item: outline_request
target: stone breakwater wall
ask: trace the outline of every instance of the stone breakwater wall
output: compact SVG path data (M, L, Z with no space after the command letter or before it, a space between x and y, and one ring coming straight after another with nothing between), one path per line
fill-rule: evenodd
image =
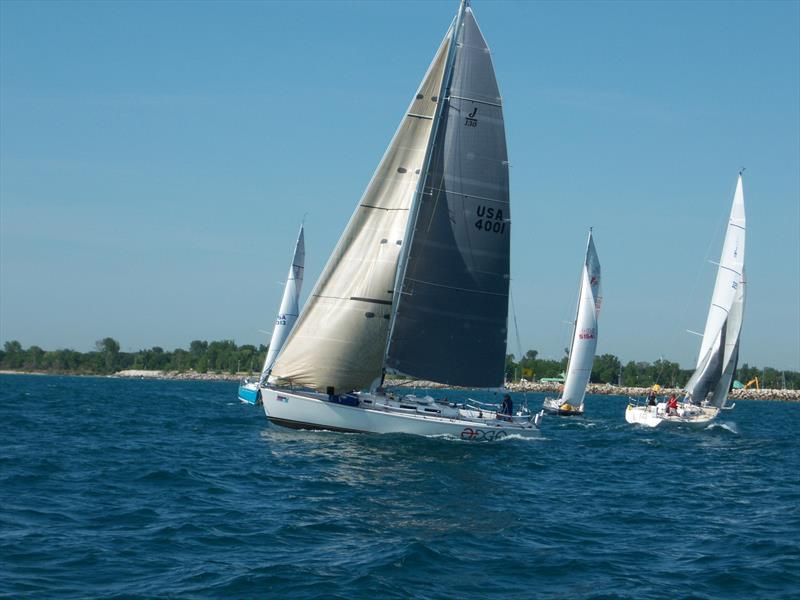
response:
M738 399L751 400L800 401L800 390L756 389L733 389L728 397L732 402ZM589 384L587 388L587 394L598 395L605 395L628 396L635 398L640 398L646 396L651 388L616 386L605 384ZM549 393L556 394L561 390L562 385L557 383L525 382L513 382L506 385L507 389L513 392ZM415 381L412 386L418 388L443 389L449 387L435 382ZM683 389L677 388L660 388L659 397L673 393L680 397ZM406 383L401 380L386 380L387 387L397 386Z
M187 380L226 381L239 381L246 376L258 376L249 373L229 374L166 371L134 370L125 370L114 374L118 377ZM733 389L729 396L731 402L738 399L751 400L800 401L800 390L757 389ZM649 394L650 388L615 386L608 384L588 384L587 394L626 396L640 398ZM507 383L506 388L513 392L558 393L562 386L557 383L525 382ZM433 389L461 389L434 382L420 381L409 381L387 378L385 387L393 387L397 393L402 391L403 387ZM661 388L659 396L674 394L679 397L683 391L678 388Z
M800 390L760 389L733 389L729 395L729 401L742 400L767 400L790 401L800 401ZM589 384L587 388L587 394L627 396L638 398L646 396L651 388L616 386L605 384ZM551 392L556 393L562 388L559 384L525 382L527 383L511 383L506 387L513 391ZM673 393L680 398L684 390L679 388L661 388L658 393L659 396L667 396Z
M117 371L112 377L143 379L178 380L225 381L237 382L246 377L257 377L259 374L247 373L232 374L228 373L199 373L191 371L130 370ZM800 402L800 390L760 389L733 389L729 396L729 401L742 400L767 400L793 402ZM594 395L605 395L628 396L635 398L641 398L649 394L650 388L615 386L608 384L588 384L587 393ZM558 393L562 386L557 383L523 382L507 383L506 389L513 392ZM395 392L401 392L404 387L410 389L465 389L433 382L421 381L410 381L386 378L386 387L395 388ZM56 373L10 370L0 370L0 374L52 375ZM680 397L682 390L678 388L660 388L659 397L673 393Z
M191 380L214 381L239 381L244 377L251 376L249 373L236 374L222 373L200 373L193 371L185 371L181 372L175 371L141 370L130 369L117 372L113 376L124 378L147 379L174 380ZM257 374L252 376L257 377Z

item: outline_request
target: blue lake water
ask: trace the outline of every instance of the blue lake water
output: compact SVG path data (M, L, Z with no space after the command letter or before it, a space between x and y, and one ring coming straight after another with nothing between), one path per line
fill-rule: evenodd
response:
M140 381L97 378L0 376L0 595L15 598L154 597L419 598L797 598L800 587L800 404L742 401L707 431L647 430L624 423L625 397L589 396L585 419L546 417L540 441L509 440L492 444L412 437L287 431L269 425L260 409L237 402L237 383ZM542 395L528 395L531 405L540 406Z

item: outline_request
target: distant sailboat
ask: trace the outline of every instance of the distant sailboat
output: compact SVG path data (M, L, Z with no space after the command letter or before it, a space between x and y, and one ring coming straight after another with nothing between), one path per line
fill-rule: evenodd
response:
M580 291L569 354L567 373L562 395L558 398L546 398L543 404L544 412L561 415L582 415L584 411L584 399L587 385L590 377L596 350L598 330L598 319L602 301L600 265L590 229L582 273Z
M685 394L675 411L670 412L665 402L658 403L654 406L635 406L629 403L625 414L627 422L652 427L665 423L703 426L714 420L725 406L737 365L746 287L744 272L745 242L746 225L742 178L741 172L738 178L709 311L695 371L685 386Z
M539 435L537 418L525 409L513 414L500 414L495 405L463 404L384 392L382 385L387 372L464 387L499 387L503 384L508 308L510 219L507 158L502 106L489 51L468 3L464 0L366 190L321 275L297 323L273 367L267 384L260 391L268 420L287 427L341 431L455 436L469 440L496 440L512 434L527 437Z
M302 288L305 256L304 239L304 227L301 226L296 243L280 306L259 380L255 381L244 379L239 387L238 396L241 401L252 404L258 403L259 395L259 387L265 383L278 355L294 325L299 315L299 296Z

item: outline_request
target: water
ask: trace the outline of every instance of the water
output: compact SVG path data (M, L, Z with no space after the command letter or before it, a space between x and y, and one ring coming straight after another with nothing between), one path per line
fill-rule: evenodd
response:
M586 419L546 418L540 441L510 440L493 444L427 438L285 431L269 426L260 409L238 403L235 383L137 381L95 378L0 376L0 595L17 598L151 597L418 598L789 598L800 590L800 404L742 401L716 425L705 431L645 430L624 423L625 398L588 397Z

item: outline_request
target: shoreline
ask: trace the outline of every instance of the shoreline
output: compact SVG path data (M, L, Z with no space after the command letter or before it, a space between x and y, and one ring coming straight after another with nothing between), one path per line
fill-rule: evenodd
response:
M245 377L253 377L258 374L244 373L235 374L223 373L199 373L192 371L179 372L173 371L135 370L129 369L110 374L58 373L6 370L0 370L0 375L78 376L102 377L128 379L222 381L238 382ZM800 390L762 389L732 389L729 395L730 400L768 400L788 402L800 402ZM642 398L650 391L651 387L629 387L590 383L587 387L587 395L604 395L627 396L635 398ZM558 393L562 385L557 383L514 382L506 384L506 389L512 392ZM425 389L468 389L448 386L439 383L423 381L415 381L408 388ZM386 387L404 387L408 380L386 379ZM680 388L668 388L662 387L658 396L673 394L680 395L682 391Z

